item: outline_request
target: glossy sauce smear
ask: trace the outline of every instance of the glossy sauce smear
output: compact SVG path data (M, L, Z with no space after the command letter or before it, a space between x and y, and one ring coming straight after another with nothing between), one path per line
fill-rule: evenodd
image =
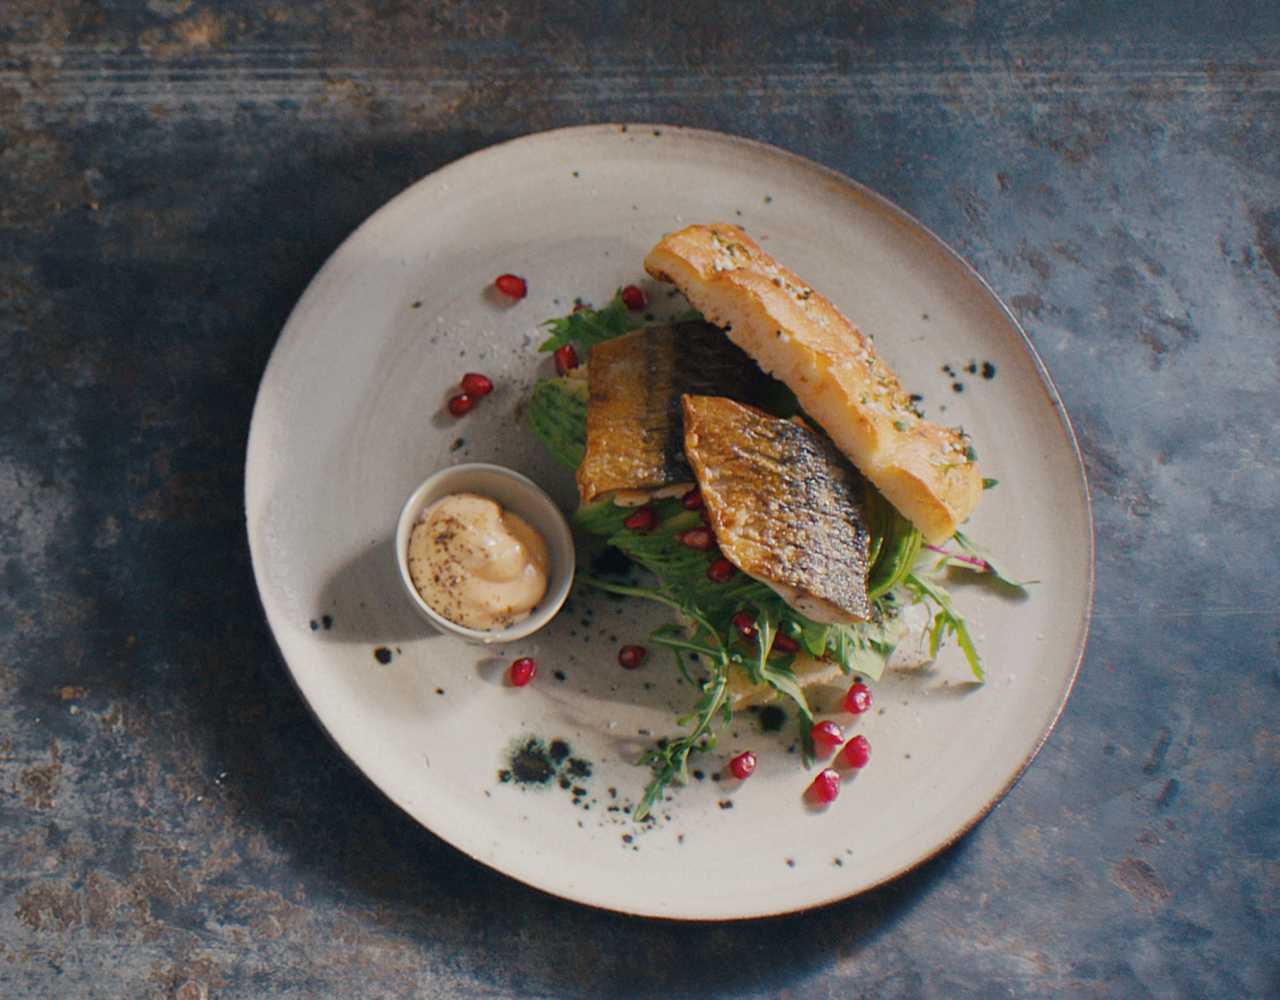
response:
M504 628L526 619L546 592L548 577L548 549L543 539L528 523L487 497L464 493L443 497L426 509L415 524L409 539L408 565L415 588L433 611L455 624L484 632Z

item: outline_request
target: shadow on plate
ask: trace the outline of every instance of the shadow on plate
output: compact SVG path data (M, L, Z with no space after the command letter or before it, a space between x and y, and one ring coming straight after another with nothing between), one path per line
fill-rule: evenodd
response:
M391 645L413 639L435 636L439 634L417 611L410 602L396 566L393 538L389 537L369 547L336 570L324 585L317 607L308 624L317 637L326 641Z

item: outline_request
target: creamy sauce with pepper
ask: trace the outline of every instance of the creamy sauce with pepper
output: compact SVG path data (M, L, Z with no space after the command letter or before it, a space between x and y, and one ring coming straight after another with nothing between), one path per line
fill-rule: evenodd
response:
M442 617L465 628L486 631L505 628L525 619L546 593L548 578L548 549L543 539L528 523L487 497L464 493L444 497L427 508L416 522L409 538L408 566L413 584L425 602Z

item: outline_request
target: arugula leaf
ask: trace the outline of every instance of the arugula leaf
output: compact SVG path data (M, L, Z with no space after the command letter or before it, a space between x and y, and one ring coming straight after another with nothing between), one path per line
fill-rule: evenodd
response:
M576 342L587 351L597 343L622 335L641 326L643 322L627 309L619 288L609 305L599 310L584 308L557 319L551 320L541 325L550 331L550 337L539 347L540 351L553 351L564 345Z
M727 727L732 717L732 711L728 698L728 659L724 655L714 658L715 667L711 676L703 685L701 695L695 705L692 713L679 721L682 725L694 719L698 721L693 731L686 736L656 746L645 753L637 763L652 766L654 776L642 796L633 815L634 820L641 821L649 817L652 807L670 784L684 785L688 783L688 759L691 753L709 751L716 745L717 737L711 726L718 715L723 717L722 725Z
M955 607L950 595L946 590L927 577L913 572L904 580L904 586L919 600L926 599L938 607L930 632L930 655L935 658L942 640L947 633L954 633L974 676L981 682L985 682L985 671L980 656L969 632L966 620Z
M1039 583L1039 580L1016 581L1009 575L1003 567L996 563L990 550L970 539L959 531L955 531L953 538L967 555L984 563L987 570L995 575L997 579L1009 586L1020 589L1032 584Z

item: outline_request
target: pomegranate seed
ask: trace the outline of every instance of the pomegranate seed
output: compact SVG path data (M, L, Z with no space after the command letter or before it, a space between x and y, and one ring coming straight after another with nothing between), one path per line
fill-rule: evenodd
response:
M729 763L730 772L737 780L744 780L752 774L756 765L756 758L753 752L746 751L731 759Z
M699 489L694 489L684 495L682 499L682 506L687 510L693 510L702 509L705 503Z
M830 747L838 746L844 739L843 730L832 721L824 721L814 725L811 731L811 736L815 742Z
M743 610L736 613L733 617L732 622L739 635L743 638L749 640L755 639L757 635L757 630L754 617L749 611Z
M494 283L497 290L504 295L516 300L523 299L527 294L527 282L523 278L510 274L503 274L496 278Z
M710 551L716 547L715 536L709 528L703 527L696 527L687 530L678 535L678 540L685 545L700 551Z
M646 291L638 286L634 285L628 285L621 290L621 297L624 304L629 311L635 311L643 308L648 303L648 296Z
M465 392L461 392L450 398L447 405L449 412L456 417L461 417L468 413L473 407L475 403L475 397Z
M579 359L576 351L570 343L556 349L553 353L554 362L557 375L563 376L569 371L575 369L579 366Z
M491 380L482 374L474 373L465 373L462 378L460 385L465 393L477 398L487 395L493 390L493 384Z
M737 571L737 567L727 558L721 557L714 560L708 567L707 574L708 578L717 583L726 583L733 578Z
M851 768L860 769L868 763L870 756L870 743L864 735L856 735L846 744L843 753L843 760Z
M794 653L800 650L800 643L790 636L784 633L780 632L775 635L770 651L774 650L784 653Z
M859 715L868 710L872 702L871 692L865 684L857 683L850 688L844 700L844 707L850 714Z
M832 768L828 768L820 772L810 787L813 795L818 801L824 804L828 804L835 800L839 794L840 786L840 775L838 771Z
M658 524L658 515L656 509L650 506L642 506L625 517L623 523L626 528L635 532L649 532Z
M647 656L647 651L645 647L640 645L623 645L619 651L618 660L622 667L629 670L635 669L641 665Z
M513 661L510 670L510 677L512 685L519 687L527 685L536 676L536 664L533 658L523 657Z

